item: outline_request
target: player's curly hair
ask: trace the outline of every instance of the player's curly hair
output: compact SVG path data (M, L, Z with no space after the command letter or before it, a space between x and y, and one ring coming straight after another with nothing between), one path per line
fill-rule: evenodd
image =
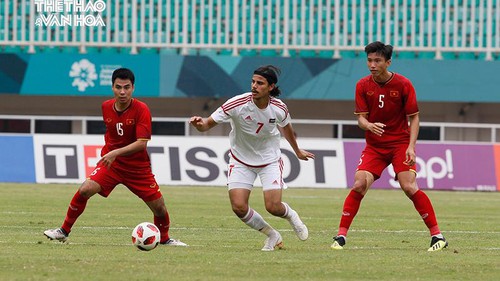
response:
M278 81L278 77L281 73L281 71L278 67L271 65L267 65L257 68L253 73L264 77L270 85L272 84L276 84ZM271 91L270 95L274 97L278 97L281 93L279 86L275 85L274 89Z
M391 45L387 45L379 41L376 41L369 44L365 47L365 52L367 55L371 53L376 53L382 55L386 60L390 60L392 56L393 50L393 46Z

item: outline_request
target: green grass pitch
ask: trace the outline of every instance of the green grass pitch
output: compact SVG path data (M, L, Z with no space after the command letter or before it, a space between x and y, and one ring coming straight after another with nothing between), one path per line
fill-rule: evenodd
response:
M231 211L226 189L222 187L208 187L162 186L171 218L171 236L190 244L188 248L160 246L151 252L139 251L131 245L131 231L139 222L152 221L152 215L146 205L123 186L118 186L108 199L95 195L87 205L87 209L74 226L68 243L51 242L43 236L43 230L61 226L68 204L78 186L55 184L24 184L2 183L0 187L0 280L252 280L500 280L500 193L426 191L435 207L440 227L450 244L448 248L434 253L427 252L430 240L427 229L403 192L398 190L370 190L364 200L360 210L350 230L346 247L341 251L330 250L330 245L336 232L342 205L348 189L287 189L282 198L297 210L308 227L310 235L306 242L299 241L285 220L273 217L264 211L261 188L256 188L252 193L251 204L268 222L282 233L285 249L272 252L260 252L265 236L244 225Z

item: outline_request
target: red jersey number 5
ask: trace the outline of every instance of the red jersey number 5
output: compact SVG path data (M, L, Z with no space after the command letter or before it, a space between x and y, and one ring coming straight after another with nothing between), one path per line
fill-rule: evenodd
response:
M385 95L379 95L379 108L383 108L384 106L384 101L383 99Z

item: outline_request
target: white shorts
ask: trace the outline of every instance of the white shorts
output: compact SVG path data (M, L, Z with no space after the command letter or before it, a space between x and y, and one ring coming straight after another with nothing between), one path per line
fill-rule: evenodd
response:
M229 189L242 188L251 190L258 175L262 185L263 191L279 189L286 189L287 187L283 180L283 166L284 164L281 158L277 161L269 164L261 168L255 168L247 166L235 160L231 156L228 166L227 185Z

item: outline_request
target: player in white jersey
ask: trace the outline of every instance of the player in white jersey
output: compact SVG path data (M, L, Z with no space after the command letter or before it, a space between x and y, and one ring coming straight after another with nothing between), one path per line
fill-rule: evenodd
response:
M295 210L282 200L282 189L286 188L282 175L283 163L281 159L280 140L281 136L279 126L285 138L289 143L299 159L306 161L310 158L315 158L313 154L298 147L287 106L277 98L281 92L277 84L280 71L276 66L268 65L256 69L252 77L251 92L238 95L228 100L207 118L196 116L191 117L190 122L198 131L203 132L209 130L218 124L228 120L231 124L230 141L231 146L228 173L228 182L229 196L233 211L246 225L267 235L262 251L272 251L276 248L283 248L283 242L280 233L269 225L256 211L249 207L249 197L256 178L259 176L263 189L266 210L271 214L288 220L299 239L303 241L308 238L308 230Z

